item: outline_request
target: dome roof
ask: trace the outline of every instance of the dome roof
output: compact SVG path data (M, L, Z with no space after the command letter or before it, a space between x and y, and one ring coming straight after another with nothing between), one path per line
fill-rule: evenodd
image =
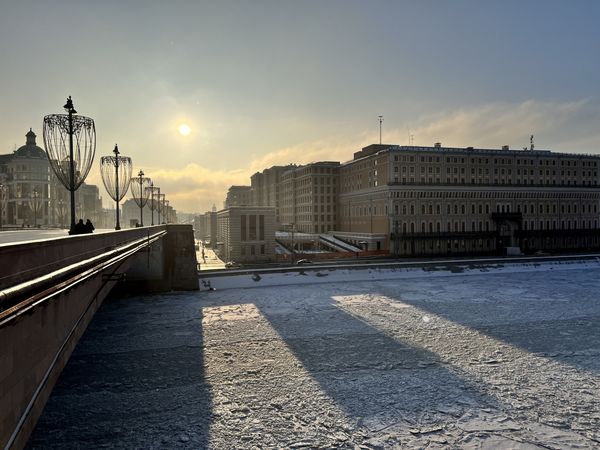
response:
M18 157L29 158L47 158L45 150L40 147L36 145L36 136L30 127L30 131L26 135L26 145L22 146L15 151L14 155Z

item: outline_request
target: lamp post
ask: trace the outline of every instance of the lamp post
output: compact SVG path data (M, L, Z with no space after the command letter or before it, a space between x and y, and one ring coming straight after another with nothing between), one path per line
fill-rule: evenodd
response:
M34 228L37 228L37 216L38 204L39 192L35 188L32 193L32 198L31 196L34 215Z
M171 220L169 208L169 200L165 200L165 204L166 218L166 222L167 224L170 223Z
M135 202L140 208L140 226L143 226L143 207L147 204L148 200L149 191L148 189L151 182L150 178L145 178L143 170L140 170L135 178L132 178L131 183L132 183L131 190L133 198Z
M75 192L81 185L87 176L91 167L95 152L96 138L94 121L90 117L78 116L70 95L64 107L67 114L52 114L44 117L43 129L44 141L50 165L60 182L70 192L71 212L71 224L69 234L73 234L75 226Z
M3 224L3 216L5 208L4 205L6 196L7 186L1 183L0 184L0 230L2 230Z
M160 226L161 221L160 219L161 213L161 198L160 187L155 188L157 189L157 222Z
M162 204L161 208L163 219L163 223L165 223L167 222L166 215L165 204L166 198L165 194L163 194L161 195L162 199Z
M157 209L154 197L155 197L154 192L158 191L161 189L158 187L154 186L154 184L151 180L149 188L148 186L148 190L150 191L151 197L150 207L151 211L151 224L153 227L154 223L154 211Z
M115 230L121 230L120 224L119 202L125 195L128 189L131 180L132 164L131 158L127 157L121 156L117 145L116 144L113 152L116 156L105 156L101 158L101 174L104 185L111 198L116 201L116 223Z

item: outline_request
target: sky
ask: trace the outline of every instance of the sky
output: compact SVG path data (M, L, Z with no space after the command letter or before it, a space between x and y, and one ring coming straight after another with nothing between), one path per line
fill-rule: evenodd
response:
M45 114L62 113L66 97L71 94L79 114L94 118L97 132L96 158L87 182L99 185L106 206L109 198L102 185L99 169L100 156L109 155L117 142L122 155L132 157L135 173L142 168L179 211L204 212L214 204L220 209L230 184L250 184L249 176L275 164L304 163L326 160L348 161L362 147L379 141L379 115L383 115L383 143L407 145L412 134L414 145L432 145L523 148L534 133L535 147L563 152L600 154L600 2L595 0L452 0L383 1L321 0L183 1L85 0L21 1L0 0L0 153L8 153L24 143L30 126L38 135L38 144L43 147L42 121ZM178 132L182 123L191 127L188 136Z

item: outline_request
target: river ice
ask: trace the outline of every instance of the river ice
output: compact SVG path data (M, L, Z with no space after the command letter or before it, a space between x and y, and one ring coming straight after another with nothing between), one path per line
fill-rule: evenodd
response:
M600 270L587 264L526 272L493 270L466 275L387 278L378 280L231 289L112 299L106 301L75 351L56 388L29 444L33 448L57 447L194 448L232 449L253 448L587 448L600 446Z

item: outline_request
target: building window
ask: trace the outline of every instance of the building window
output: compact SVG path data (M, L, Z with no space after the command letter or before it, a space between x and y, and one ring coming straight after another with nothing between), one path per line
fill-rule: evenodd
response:
M264 215L259 215L259 240L264 240L265 238L265 226ZM261 252L261 254L264 254L264 252Z
M240 216L241 236L241 241L246 241L247 239L247 235L246 220L247 216L246 215L242 215Z
M249 215L249 232L248 234L249 240L256 240L257 238L257 230L256 215Z

